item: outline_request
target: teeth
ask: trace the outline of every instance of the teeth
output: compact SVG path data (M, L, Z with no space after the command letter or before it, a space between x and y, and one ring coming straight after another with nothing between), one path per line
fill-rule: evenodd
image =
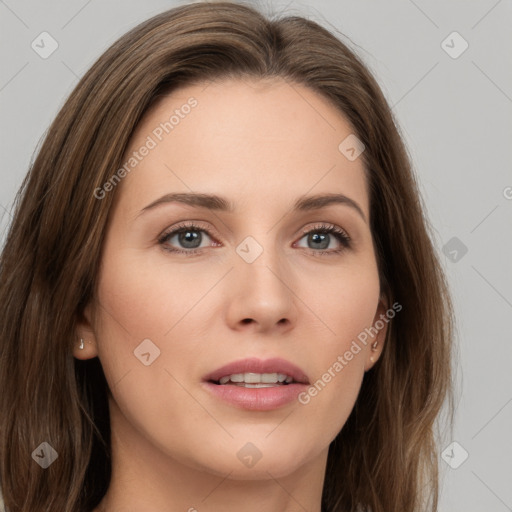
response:
M247 383L260 383L262 375L261 374L253 373L245 373L244 376L244 382Z
M280 383L289 383L293 382L293 378L285 374L275 373L263 373L263 374L247 372L247 373L234 374L222 377L219 381L220 385L226 384L229 382L242 385L245 384L251 384L245 387L269 387L272 385ZM263 385L256 385L261 384Z
M252 388L259 388L276 387L276 383L271 384L269 383L234 383L233 385L241 387Z

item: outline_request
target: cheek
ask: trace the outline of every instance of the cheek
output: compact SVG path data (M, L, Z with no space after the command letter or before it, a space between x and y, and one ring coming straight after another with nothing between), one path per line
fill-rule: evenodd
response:
M298 399L304 409L303 414L308 417L311 425L317 425L320 418L323 426L320 430L328 443L335 437L350 414L358 395L364 375L365 357L369 349L369 338L365 337L365 329L372 326L377 309L380 289L377 268L373 261L368 261L366 265L361 265L357 270L353 268L339 269L331 274L329 278L315 279L315 283L323 286L314 288L310 280L303 279L303 294L309 289L307 304L317 315L313 322L317 331L316 335L310 327L304 326L304 331L309 332L310 343L309 358L315 369L310 389Z
M304 312L310 314L311 324L318 330L317 339L321 342L322 354L331 356L348 350L353 340L373 323L379 300L380 286L377 267L374 258L366 257L355 264L342 265L326 270L311 272L305 272L301 280L299 295L304 301L306 307ZM326 358L322 357L323 363L327 363Z
M152 372L142 373L142 379L148 379L148 387L152 379L170 380L165 368L180 379L186 376L185 368L195 368L194 364L205 338L211 337L212 324L205 317L210 309L207 304L217 304L215 293L220 293L218 289L209 292L223 276L225 268L198 273L196 265L184 263L180 268L176 263L168 263L163 256L154 254L150 257L141 250L126 249L117 252L107 246L104 255L102 270L99 277L98 295L100 303L98 322L96 326L100 359L109 384L115 383L133 369L146 368L137 356L150 352L146 358L153 362L147 368L158 368L165 373L159 378Z
M208 424L209 418L199 404L190 394L186 383L187 369L194 368L198 351L199 338L187 328L191 308L215 282L215 276L209 278L212 282L205 283L201 286L188 286L187 273L171 271L171 266L159 263L152 264L138 256L137 252L115 255L115 259L110 260L107 252L99 279L98 294L100 304L96 333L98 340L99 356L115 405L112 409L116 415L119 409L129 423L156 444L162 443L160 448L165 451L172 447L175 452L182 452L177 447L184 443L182 458L187 456L186 443L182 440L192 425Z
M126 251L126 253L114 255L116 260L106 257L99 283L98 296L110 315L103 315L107 324L117 323L134 341L148 338L163 339L186 314L194 304L198 302L211 285L210 279L194 282L193 270L181 269L166 263L163 258L148 258L140 251Z
M144 372L139 376L143 380L154 374L154 370L162 361L161 356L165 351L163 342L165 333L171 328L180 309L179 300L173 300L173 293L164 293L165 289L172 290L179 284L162 280L156 280L154 276L160 271L138 258L136 252L128 251L115 252L107 245L103 258L103 262L98 284L98 313L95 328L98 341L99 357L111 389L128 372L139 372L141 368L151 369L152 373ZM141 356L149 351L151 365L145 366L148 356Z

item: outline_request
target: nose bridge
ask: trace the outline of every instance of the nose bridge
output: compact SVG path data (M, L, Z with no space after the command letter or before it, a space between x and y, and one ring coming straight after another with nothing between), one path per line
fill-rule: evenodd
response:
M272 233L264 233L255 236L249 235L236 247L236 252L238 256L236 265L242 277L246 279L248 284L253 289L261 286L273 288L276 293L283 285L282 278L279 279L280 274L286 273L286 265L283 257L282 250L272 239Z
M274 240L273 231L269 233L262 233L248 236L240 242L236 248L235 267L233 277L235 281L232 296L232 312L237 311L234 320L238 322L252 319L262 326L271 326L284 319L295 320L293 294L288 283L290 273L281 248Z

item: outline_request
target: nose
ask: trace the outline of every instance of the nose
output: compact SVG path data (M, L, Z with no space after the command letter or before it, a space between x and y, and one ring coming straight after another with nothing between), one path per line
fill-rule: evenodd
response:
M284 332L290 329L295 325L297 318L297 298L293 291L293 274L286 262L283 255L278 254L277 249L269 247L264 248L260 255L250 263L236 252L233 257L234 267L230 274L230 278L225 291L228 297L227 310L227 320L231 329L265 333L270 333L274 331Z

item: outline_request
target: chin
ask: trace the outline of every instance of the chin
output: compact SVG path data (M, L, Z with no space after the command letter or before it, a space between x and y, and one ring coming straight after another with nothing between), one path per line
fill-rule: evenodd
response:
M229 478L235 480L265 480L273 477L278 478L288 476L300 468L304 461L296 456L303 451L299 447L290 454L281 453L276 449L271 451L270 455L265 455L265 451L258 454L254 451L251 459L251 455L245 455L251 453L251 447L246 447L234 453L234 456L223 456L220 454L216 459L217 463L213 469L211 466L211 461L208 462L209 470L226 477L229 473Z
M229 479L242 481L257 480L267 480L273 478L283 478L295 472L299 467L296 460L294 463L282 463L277 464L275 460L264 462L261 460L251 468L245 467L241 464L237 465L230 462L226 465L226 470L223 474L225 477L229 472Z

